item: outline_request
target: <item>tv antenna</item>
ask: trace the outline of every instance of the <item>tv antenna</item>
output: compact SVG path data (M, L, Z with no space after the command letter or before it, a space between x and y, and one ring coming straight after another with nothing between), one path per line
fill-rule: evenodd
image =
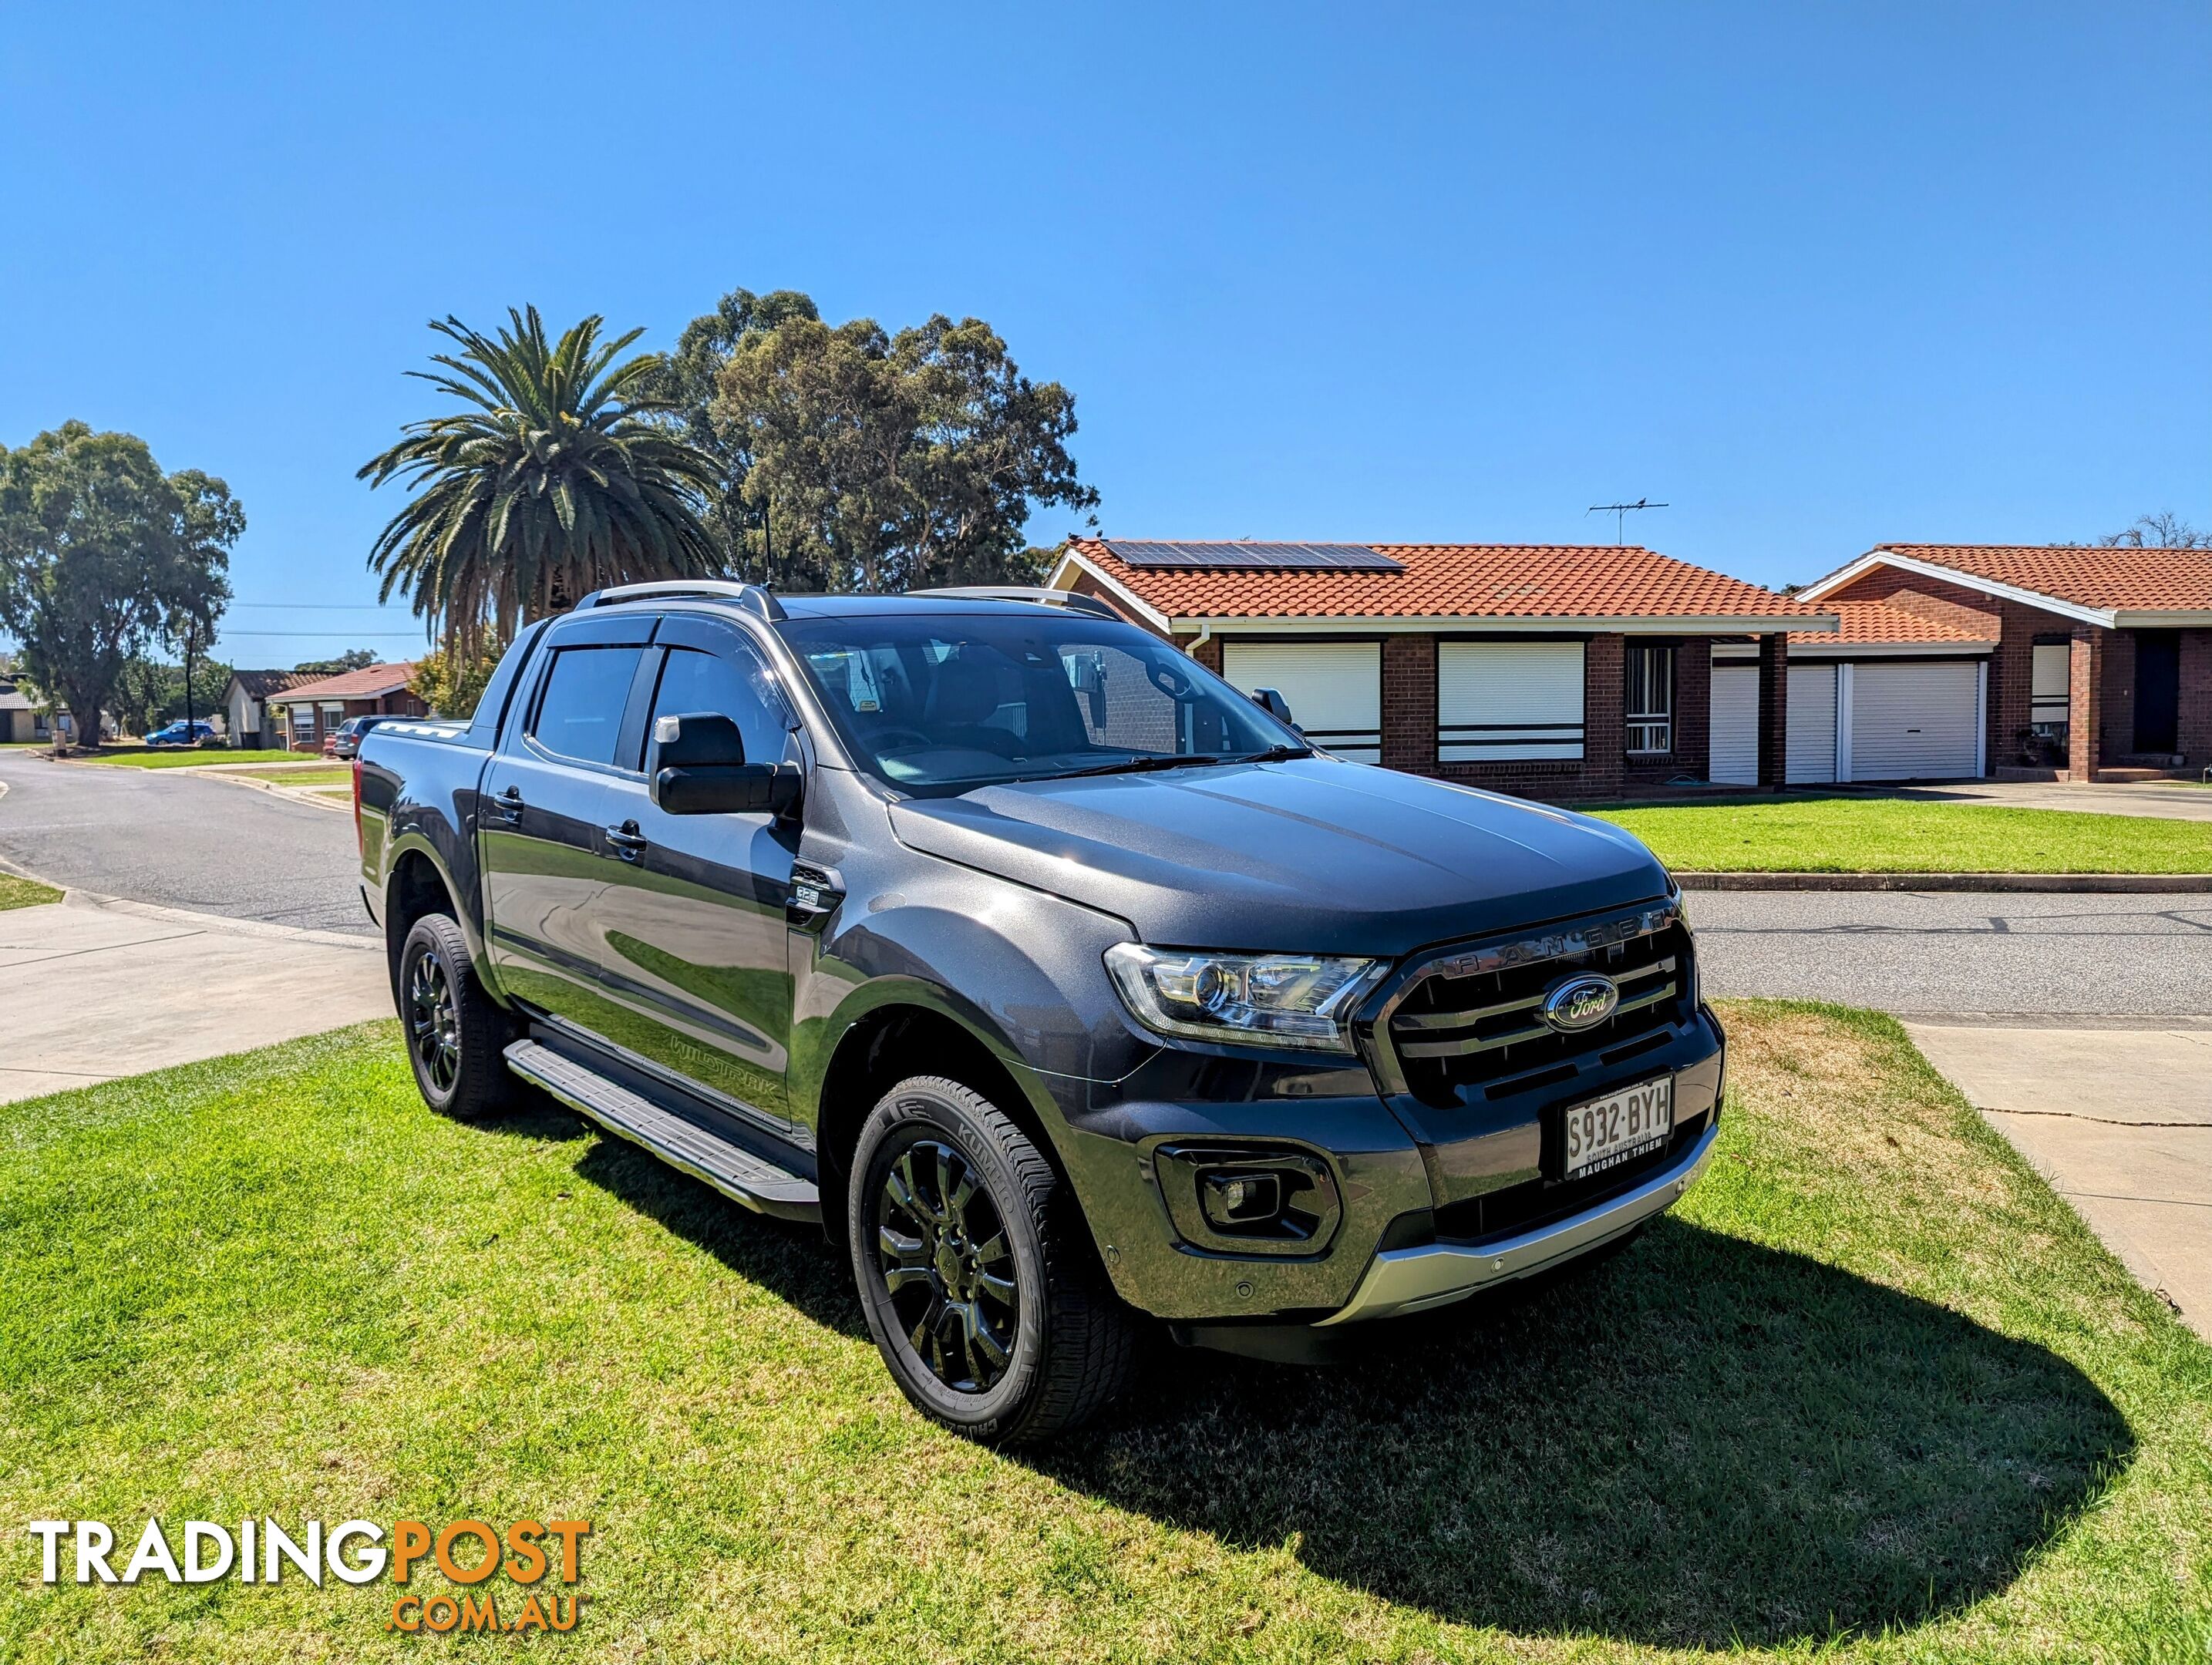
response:
M1666 502L1652 502L1644 498L1632 502L1619 502L1590 506L1585 513L1612 512L1616 513L1616 547L1622 544L1626 512L1662 508L1671 506Z

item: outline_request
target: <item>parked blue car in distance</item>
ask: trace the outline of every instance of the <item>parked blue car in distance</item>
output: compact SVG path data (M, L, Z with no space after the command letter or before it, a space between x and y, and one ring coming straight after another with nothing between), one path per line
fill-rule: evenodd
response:
M196 720L189 723L179 719L146 737L149 745L191 745L215 736L211 723Z

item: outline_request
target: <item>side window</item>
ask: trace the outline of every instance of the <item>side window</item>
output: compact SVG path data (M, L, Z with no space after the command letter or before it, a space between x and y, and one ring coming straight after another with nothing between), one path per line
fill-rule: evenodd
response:
M787 725L781 699L758 659L745 649L734 647L721 654L678 647L667 653L645 732L648 744L653 722L664 715L704 712L728 716L739 726L748 762L775 763L783 760Z
M591 763L612 765L629 691L644 650L636 647L584 647L556 651L531 731L538 744L560 757Z

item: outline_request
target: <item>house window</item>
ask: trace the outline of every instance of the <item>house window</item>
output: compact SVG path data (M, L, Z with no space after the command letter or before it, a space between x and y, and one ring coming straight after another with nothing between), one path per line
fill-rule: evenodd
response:
M1584 645L1577 641L1443 642L1437 650L1438 755L1440 762L1512 763L1580 760L1584 755Z
M1626 656L1627 684L1625 715L1626 750L1632 756L1667 756L1674 751L1672 727L1675 656L1672 645L1630 644Z
M2070 718L2071 641L2037 641L2032 647L2030 719L2032 730L2039 736L2063 740L2067 732Z

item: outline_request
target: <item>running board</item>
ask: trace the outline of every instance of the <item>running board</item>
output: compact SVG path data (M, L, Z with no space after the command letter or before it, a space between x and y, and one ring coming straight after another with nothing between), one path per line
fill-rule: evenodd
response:
M515 1074L613 1133L707 1183L740 1204L772 1217L815 1223L822 1217L817 1184L739 1147L586 1066L533 1040L519 1040L505 1048L505 1061Z

